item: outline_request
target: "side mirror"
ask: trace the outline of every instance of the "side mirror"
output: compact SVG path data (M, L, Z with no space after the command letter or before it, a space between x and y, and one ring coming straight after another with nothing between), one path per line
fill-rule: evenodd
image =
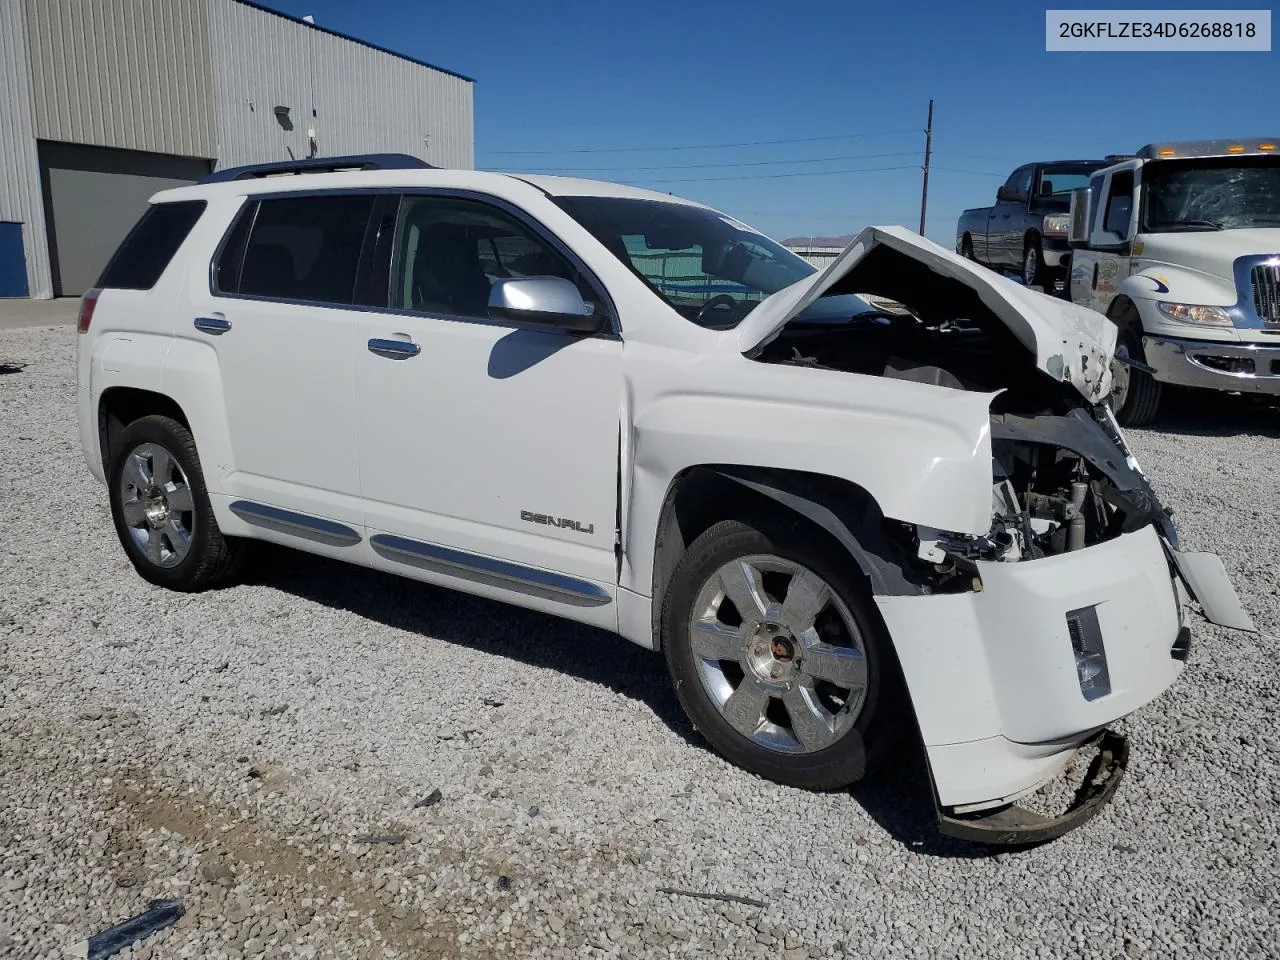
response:
M1015 202L1024 199L1016 187L1002 186L998 188L996 195L997 202Z
M1092 219L1092 193L1088 187L1079 187L1072 191L1070 201L1070 215L1069 244L1084 244L1088 242L1090 226Z
M584 301L576 285L564 278L552 276L498 279L492 286L488 302L488 311L491 318L532 326L548 327L582 333L595 333L601 328L602 322L593 308Z

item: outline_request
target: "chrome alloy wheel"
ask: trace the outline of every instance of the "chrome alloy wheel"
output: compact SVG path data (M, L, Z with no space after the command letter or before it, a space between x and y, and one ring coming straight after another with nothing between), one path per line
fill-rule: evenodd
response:
M187 556L195 529L195 516L191 490L186 474L175 458L162 446L149 442L137 445L127 456L120 478L120 500L129 535L152 564L166 568L177 566Z
M1036 283L1040 265L1040 258L1038 250L1033 246L1029 246L1024 255L1022 275L1023 282L1025 286L1031 286Z
M711 701L732 728L762 747L782 753L807 754L831 746L853 727L866 699L868 683L867 662L862 635L847 606L823 579L797 563L770 554L741 557L719 568L699 589L690 623L690 641L699 677Z

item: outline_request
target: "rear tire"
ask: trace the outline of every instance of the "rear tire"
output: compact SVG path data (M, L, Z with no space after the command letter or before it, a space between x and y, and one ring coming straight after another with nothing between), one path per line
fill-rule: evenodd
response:
M222 535L212 511L194 440L187 428L171 418L156 415L140 418L127 425L113 444L108 481L112 514L118 538L139 575L153 584L184 592L203 590L231 577L244 561L248 544Z
M868 757L888 741L887 678L897 676L889 638L851 558L828 549L806 529L727 520L714 525L693 542L678 565L665 598L661 618L663 646L679 700L696 729L728 760L752 773L786 785L815 790L838 789L863 779ZM749 610L738 612L733 596Z
M961 243L960 254L963 258L976 262L976 257L971 236L967 234L963 236Z

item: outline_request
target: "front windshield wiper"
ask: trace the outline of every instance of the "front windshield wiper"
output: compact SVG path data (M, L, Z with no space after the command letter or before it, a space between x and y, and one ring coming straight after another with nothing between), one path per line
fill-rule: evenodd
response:
M1176 219L1161 222L1160 226L1165 227L1178 226L1199 227L1214 230L1224 230L1223 224L1215 221L1203 219Z

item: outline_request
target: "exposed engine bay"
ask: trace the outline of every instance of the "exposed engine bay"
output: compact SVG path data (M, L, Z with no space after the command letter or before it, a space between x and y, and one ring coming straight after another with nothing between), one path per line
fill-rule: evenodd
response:
M1071 385L1054 379L1035 366L1027 349L968 285L931 273L923 264L878 248L813 306L790 322L756 354L756 360L920 382L951 389L1000 394L992 400L992 530L984 537L917 527L917 555L941 574L962 576L973 560L1030 560L1081 549L1154 523L1175 543L1171 519L1125 447L1120 433L1105 404L1091 404ZM904 305L903 312L874 309L840 319L821 307L843 301L853 289L891 298Z

